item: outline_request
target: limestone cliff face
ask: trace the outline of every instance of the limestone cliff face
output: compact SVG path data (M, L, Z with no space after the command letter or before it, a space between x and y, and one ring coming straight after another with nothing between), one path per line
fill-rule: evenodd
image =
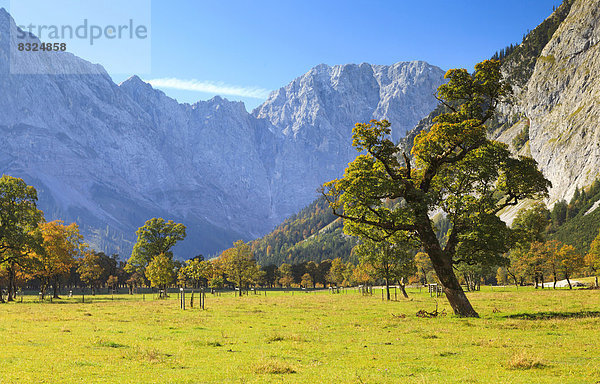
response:
M508 144L515 153L533 157L545 175L552 183L547 204L551 206L558 200L570 200L576 188L588 187L600 174L600 80L600 0L567 0L545 22L557 17L561 20L551 37L535 56L535 61L516 54L503 63L504 74L513 80L514 95L510 104L504 104L499 107L497 117L502 124L491 136ZM529 130L528 141L520 148L514 148L514 137ZM510 223L517 211L521 206L504 211L501 217ZM532 62L533 66L520 65L520 61L527 63Z
M553 185L550 195L550 203L562 198L569 199L577 187L589 186L600 174L600 43L600 0L576 0L572 6L569 14L545 47L536 63L534 71L519 99L520 108L529 121L529 147L533 158L537 160L541 169Z

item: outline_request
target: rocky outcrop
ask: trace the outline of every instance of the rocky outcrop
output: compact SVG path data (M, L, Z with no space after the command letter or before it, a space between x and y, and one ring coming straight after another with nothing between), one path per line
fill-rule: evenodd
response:
M572 6L569 15L554 34L537 61L532 75L519 99L519 103L524 114L530 122L529 133L529 146L532 157L536 159L545 175L553 184L550 195L550 203L563 198L570 199L577 187L589 186L600 174L600 82L600 0L576 0Z

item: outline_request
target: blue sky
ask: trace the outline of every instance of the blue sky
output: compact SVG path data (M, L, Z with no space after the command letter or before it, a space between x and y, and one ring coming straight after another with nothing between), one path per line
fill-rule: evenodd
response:
M552 7L560 4L561 0L509 0L497 1L435 0L421 1L389 0L311 0L293 1L289 0L179 1L153 0L151 4L151 42L150 69L138 74L145 80L152 80L157 84L187 88L192 90L158 87L181 102L204 100L219 94L231 100L243 100L250 111L262 102L269 91L281 87L320 63L331 65L349 63L391 64L399 61L422 60L445 69L460 67L471 69L477 62L490 57L495 51L511 43L519 43L526 32L534 28L551 13ZM135 73L110 73L114 80L120 82ZM120 54L107 52L103 54L106 61L119 58ZM0 0L0 6L10 9L8 0ZM64 0L58 8L70 0Z

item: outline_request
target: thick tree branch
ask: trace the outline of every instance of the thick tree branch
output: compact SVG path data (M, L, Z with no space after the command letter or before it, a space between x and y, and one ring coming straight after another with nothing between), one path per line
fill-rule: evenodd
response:
M453 224L448 240L444 249L444 253L448 254L446 255L454 256L456 247L458 243L459 226L455 224Z
M406 167L406 177L407 179L411 179L411 164L410 159L406 153L407 152L403 152L403 156L405 161Z
M495 215L499 213L501 210L509 206L514 206L518 204L522 197L509 193L507 199L502 203L496 206L490 213Z
M369 154L370 154L376 159L380 161L383 164L387 174L395 181L400 181L402 178L402 176L398 174L390 167L385 158L384 158L377 152L372 150L372 146L367 150Z
M362 217L350 216L336 211L334 207L332 210L333 214L341 218L355 222L363 224L371 225L385 230L396 231L416 231L416 226L409 224L396 224L392 222L379 222L368 219L364 216ZM329 202L330 200L326 198Z
M432 95L436 98L436 99L446 107L452 111L452 112L456 113L457 111L457 110L443 99L438 96L437 92Z

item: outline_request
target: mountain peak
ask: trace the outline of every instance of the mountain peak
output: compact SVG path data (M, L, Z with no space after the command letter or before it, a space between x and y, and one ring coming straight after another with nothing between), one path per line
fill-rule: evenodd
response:
M4 7L0 7L0 20L3 19L12 19L11 15L8 12Z
M119 87L130 87L141 88L139 87L148 88L152 88L151 84L144 82L139 76L135 75L134 75L119 84Z
M392 124L392 137L397 141L423 117L427 115L437 104L437 100L432 96L439 85L443 83L444 71L423 61L399 62L388 66L365 63L357 64L341 64L333 66L319 64L287 85L272 93L266 102L252 112L256 117L268 119L275 127L280 127L283 134L303 137L312 141L321 141L325 137L351 135L349 131L356 122L374 119L388 119Z

